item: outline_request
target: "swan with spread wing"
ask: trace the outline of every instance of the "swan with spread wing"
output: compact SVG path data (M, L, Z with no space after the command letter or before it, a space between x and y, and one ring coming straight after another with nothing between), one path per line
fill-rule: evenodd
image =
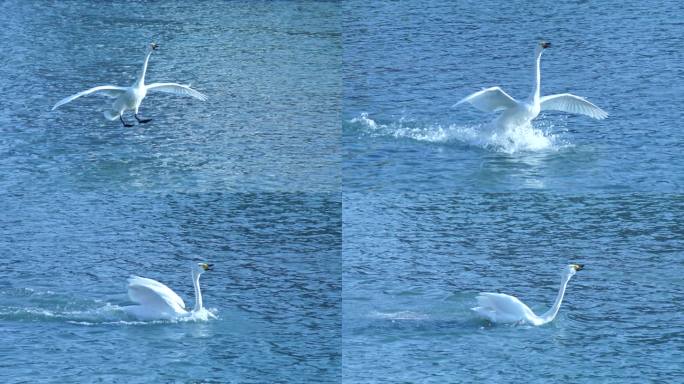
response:
M581 264L571 264L563 269L560 288L553 306L548 311L541 315L537 315L525 304L515 297L507 294L486 292L480 293L477 297L478 306L471 309L482 317L494 323L509 323L528 324L536 326L545 324L554 320L559 310L564 297L567 285L570 279L577 271L582 270L584 266Z
M145 84L145 77L150 57L153 51L158 49L159 45L154 42L148 45L143 66L134 84L128 87L123 87L111 85L105 85L94 87L65 98L56 103L51 110L53 110L80 97L92 94L99 94L116 99L109 110L104 111L104 116L111 121L119 119L125 127L130 127L134 125L128 123L122 118L125 111L130 110L134 111L134 117L140 123L147 123L152 119L144 119L139 117L139 107L148 92L162 92L174 94L182 96L189 96L204 101L208 99L205 95L193 89L188 86L175 83L159 83Z
M138 304L122 308L126 313L140 320L170 320L187 317L204 311L202 297L199 282L200 275L205 272L212 270L213 265L205 263L192 264L192 277L195 294L195 306L191 311L187 309L183 300L172 290L164 284L152 279L136 276L131 276L128 280L128 295L131 301ZM214 317L209 312L207 317Z
M541 111L551 110L584 115L599 120L606 118L608 113L580 96L568 93L540 96L540 85L541 81L540 62L543 51L551 46L550 42L542 41L537 45L535 52L534 83L532 92L528 98L522 101L517 100L510 96L499 87L491 87L472 94L459 101L454 106L467 102L481 111L490 113L502 112L495 121L497 126L503 128L511 128L527 124L537 117Z

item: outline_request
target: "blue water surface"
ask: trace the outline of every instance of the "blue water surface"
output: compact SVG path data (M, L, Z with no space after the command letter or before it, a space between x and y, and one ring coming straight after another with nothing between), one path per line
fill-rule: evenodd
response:
M684 168L682 119L682 5L677 2L521 2L475 1L366 2L352 1L343 5L343 378L348 383L631 383L683 381L684 324L682 320L684 251L682 222ZM527 97L532 88L534 47L541 38L553 44L542 56L542 94L570 92L587 98L611 114L606 121L559 113L543 113L531 127L496 136L487 125L494 118L466 104L453 108L453 104L476 90L497 85L518 99ZM557 320L542 327L495 325L477 318L472 311L478 291L513 293L538 313L550 308L558 289L561 267L574 261L587 265L571 281Z
M0 205L3 212L2 229L3 278L0 282L0 320L4 343L0 346L2 382L262 382L339 381L340 349L340 202L326 195L273 193L234 193L168 194L91 192L78 194L68 191L37 196L5 195ZM131 303L126 294L126 278L132 274L157 279L178 293L190 309L194 301L190 270L191 262L214 262L214 271L203 274L200 281L205 306L219 318L206 321L176 321L140 322L122 312L122 307Z
M73 2L39 2L17 1L4 4L5 28L0 32L5 63L0 70L5 101L1 110L3 166L14 171L1 173L0 184L4 189L21 188L24 181L51 183L58 180L76 188L119 188L123 191L276 191L309 191L338 192L340 179L339 128L341 54L338 9L334 4L311 4L306 7L280 2L239 2L189 5L186 1L157 4L118 2L95 6ZM140 113L154 121L124 130L118 121L106 121L102 114L112 103L111 99L95 95L81 98L52 111L53 104L65 97L100 84L131 86L142 66L146 45L154 39L161 46L151 57L145 82L176 82L189 85L208 96L207 102L152 91L141 104ZM130 112L124 117L130 122L135 122Z
M423 1L417 2L345 2L343 17L344 93L343 104L344 190L357 191L434 189L454 191L648 191L679 192L683 187L684 170L681 96L684 92L682 77L684 73L684 42L678 38L684 12L679 2L576 2ZM504 137L492 137L486 126L494 117L465 104L451 107L462 98L485 87L499 86L515 98L525 99L532 90L535 46L542 37L552 43L541 59L541 95L568 92L585 97L611 114L607 120L597 121L584 116L544 111L534 123L534 129L513 133Z
M4 63L0 73L0 213L0 383L54 383L97 382L116 383L339 382L341 358L340 267L341 231L339 121L341 59L339 8L333 3L245 2L48 2L4 1L0 45ZM126 296L126 277L135 274L159 280L175 290L190 308L194 302L189 265L200 260L215 263L215 270L201 277L205 306L218 317L208 321L136 322L120 310L131 303ZM147 82L172 81L187 84L209 96L208 102L162 94L150 94L142 103L141 114L154 120L128 129L101 116L111 100L98 96L85 97L51 111L53 103L71 94L101 84L130 85L142 64L146 45L153 39L161 45L150 59Z
M392 383L397 382L445 383L513 382L632 383L681 381L682 349L684 333L681 311L683 301L684 197L658 194L556 195L544 193L488 194L415 192L391 194L345 194L343 220L343 376L346 382ZM517 296L539 315L553 304L560 282L561 267L572 262L586 264L570 281L557 319L541 327L493 324L479 318L471 310L478 292L501 292Z

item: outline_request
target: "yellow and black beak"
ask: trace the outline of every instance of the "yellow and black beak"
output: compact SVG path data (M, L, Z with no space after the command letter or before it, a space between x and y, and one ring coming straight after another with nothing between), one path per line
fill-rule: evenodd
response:
M158 49L159 45L156 43L152 43L151 46L153 50L154 50Z
M584 267L584 265L582 264L572 264L572 268L573 267L575 271L579 271L583 269Z
M541 44L542 48L546 49L551 47L551 43L547 42L548 41L545 41L541 42Z
M201 265L200 263L201 268L206 271L210 271L213 270L213 264L202 263Z

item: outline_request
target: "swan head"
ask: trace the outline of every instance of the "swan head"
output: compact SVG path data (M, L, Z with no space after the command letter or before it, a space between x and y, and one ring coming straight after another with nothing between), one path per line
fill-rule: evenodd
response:
M153 42L151 43L150 43L148 47L148 51L150 51L150 52L158 49L160 45L154 42Z
M583 269L585 265L581 264L570 264L565 268L564 273L566 276L570 277L574 276L575 273Z
M213 269L213 264L205 263L195 263L197 264L193 264L193 272L198 273L196 274L201 274L208 271L212 271Z
M541 40L538 44L535 50L536 54L539 55L546 49L551 47L551 43L547 42L549 41Z

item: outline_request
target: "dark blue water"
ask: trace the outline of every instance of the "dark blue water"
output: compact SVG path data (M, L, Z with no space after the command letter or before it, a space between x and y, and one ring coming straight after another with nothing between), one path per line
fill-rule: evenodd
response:
M299 381L308 378L334 382L339 375L340 316L339 201L324 194L249 193L156 194L65 191L29 197L16 193L5 195L0 206L3 212L3 278L0 282L0 318L5 342L1 348L3 381L34 381L73 382L96 380L123 382L158 382L200 380L223 382ZM190 307L194 301L190 272L191 261L213 261L216 269L201 276L204 305L219 318L205 322L173 322L141 323L127 317L120 308L129 303L126 293L126 278L132 274L154 278L173 288Z
M345 2L343 16L344 83L343 134L343 376L346 382L385 383L500 383L630 383L683 381L684 324L681 318L684 253L682 218L684 212L681 114L682 76L682 7L679 3L603 2ZM456 101L484 87L499 85L515 98L525 98L531 90L534 45L543 37L553 44L542 56L542 94L569 92L586 97L611 114L603 121L559 113L543 113L529 128L500 139L486 129L492 117L466 105L451 108ZM571 281L558 318L542 327L492 325L471 313L478 291L513 293L539 314L551 306L557 292L561 267L574 261L587 265Z
M521 382L628 383L683 381L684 324L681 320L684 214L681 108L684 44L681 39L683 8L678 2L432 2L121 2L103 3L7 1L3 5L0 47L5 64L0 67L0 322L0 382L160 382L263 383L332 382L365 383ZM607 120L545 112L529 127L495 137L487 124L493 117L454 102L481 88L498 85L518 99L531 92L533 47L541 37L554 44L542 57L542 94L569 92L586 97L611 114ZM153 39L161 45L150 60L147 81L186 83L209 96L207 101L151 93L140 110L152 123L126 128L101 116L110 100L90 95L50 112L56 100L98 84L130 85L142 64L145 46ZM139 322L125 315L127 276L135 274L160 280L192 304L191 262L214 262L215 270L202 276L204 303L216 320ZM542 327L492 325L470 312L479 291L514 293L538 313L552 305L562 266L573 261L587 265L571 281L558 318Z
M684 331L680 310L684 300L682 269L684 198L660 194L560 195L529 193L515 194L421 193L389 194L361 193L344 195L343 375L348 382L554 382L562 380L580 383L611 382L675 382L680 380ZM511 293L526 303L537 313L544 313L552 304L559 286L561 267L574 261L586 265L570 282L558 317L551 323L540 327L493 325L476 317L470 310L479 291Z
M125 190L236 191L338 191L340 179L339 130L340 62L339 11L334 4L312 4L309 8L283 2L239 2L211 6L167 2L155 5L123 2L94 7L76 2L37 3L18 1L5 4L5 26L1 33L6 63L0 70L5 96L1 113L3 151L11 154L1 164L16 171L2 174L2 187L17 187L18 174L32 180L71 179L71 186L99 188L103 186ZM208 96L208 102L152 92L142 103L140 113L154 121L125 130L118 121L107 122L101 113L111 105L111 99L95 95L75 100L51 112L51 107L62 98L97 85L110 84L125 86L132 84L141 67L148 42L154 38L161 46L151 57L145 82L176 82L190 85Z
M340 253L341 246L340 159L339 151L340 57L339 8L334 4L293 4L285 2L241 2L198 4L186 2L81 4L77 2L38 2L12 1L3 3L0 50L5 64L0 67L0 176L0 288L0 382L106 382L127 383L174 382L339 382L341 370ZM202 275L204 305L219 318L203 322L136 322L122 314L121 307L129 304L125 281L131 273L159 280L175 290L190 307L194 302L189 263L198 261L213 262L216 270ZM153 122L129 128L105 120L101 113L112 101L97 95L79 99L51 113L53 103L71 94L101 84L130 85L142 64L145 47L153 37L161 45L150 60L147 80L186 83L209 96L208 102L162 94L148 95L140 111Z
M681 78L684 73L684 43L677 37L682 27L682 5L672 1L657 5L638 2L593 3L589 2L533 2L525 3L424 1L396 4L389 2L345 2L343 37L344 49L344 106L343 110L344 188L351 190L381 190L518 191L522 190L583 191L680 191L684 180L684 159L679 155L683 147L681 96L684 92ZM541 37L553 43L541 58L541 94L570 92L585 97L610 113L608 120L596 121L587 117L545 112L534 123L535 129L497 139L488 134L484 126L494 118L467 105L450 107L462 98L485 87L500 86L518 100L526 98L532 89L533 49Z

